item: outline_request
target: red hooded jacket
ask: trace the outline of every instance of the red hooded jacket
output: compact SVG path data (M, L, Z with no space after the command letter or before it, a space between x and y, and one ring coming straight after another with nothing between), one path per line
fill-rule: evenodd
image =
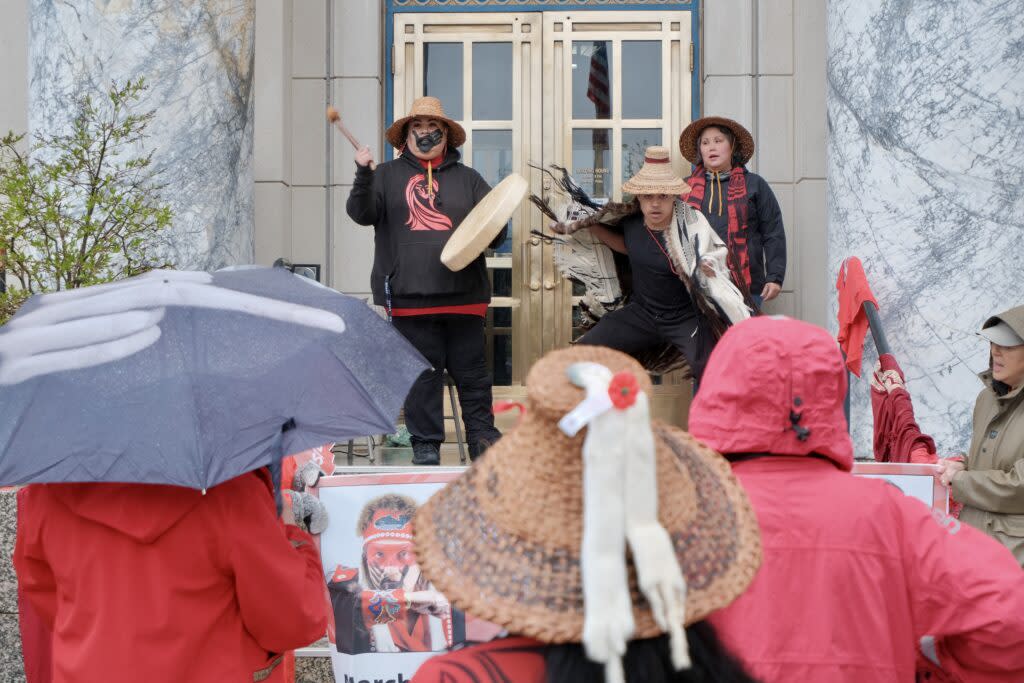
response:
M764 683L799 681L913 683L918 648L935 653L948 680L990 682L1024 681L1024 574L1008 550L988 537L946 516L934 517L929 508L884 481L852 477L852 447L843 411L846 380L838 345L825 330L801 321L761 316L731 327L715 347L689 414L690 433L716 450L733 456L735 473L745 489L757 514L762 535L763 563L750 588L728 607L709 616L726 646Z
M205 495L195 490L169 486L114 484L34 484L25 491L14 560L20 586L53 631L54 682L266 681L281 652L311 643L325 634L327 617L322 570L311 536L278 520L267 477L251 472L208 490Z

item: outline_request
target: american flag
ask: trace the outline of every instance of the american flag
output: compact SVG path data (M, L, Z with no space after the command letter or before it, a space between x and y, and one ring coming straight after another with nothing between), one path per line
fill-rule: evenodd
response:
M609 119L611 115L610 89L607 46L607 42L594 42L595 49L590 58L590 67L586 97L595 104L595 119ZM593 135L594 144L608 145L607 129L595 129Z

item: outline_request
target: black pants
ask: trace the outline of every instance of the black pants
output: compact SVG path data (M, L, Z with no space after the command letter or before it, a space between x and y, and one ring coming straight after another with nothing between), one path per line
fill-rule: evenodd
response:
M447 369L458 391L460 406L470 452L475 455L482 445L494 443L501 435L494 425L491 378L486 365L485 350L484 318L474 315L442 314L438 315L402 316L393 318L393 325L431 364L432 368L424 371L410 390L404 405L406 425L415 444L425 442L439 444L444 441L443 402L443 372Z
M693 312L669 318L653 314L638 303L632 302L620 309L605 314L594 327L580 338L577 343L581 344L606 346L632 355L666 342L676 347L682 354L691 368L696 386L707 362L712 346L710 335Z

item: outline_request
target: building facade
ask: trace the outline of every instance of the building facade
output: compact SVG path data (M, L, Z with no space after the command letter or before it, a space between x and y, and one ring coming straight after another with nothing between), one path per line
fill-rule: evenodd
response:
M80 14L50 0L32 0L5 11L4 34L8 96L0 110L0 129L51 125L60 112L52 82L82 83L81 63L92 82L144 71L164 102L197 101L187 117L162 106L156 127L180 132L155 152L177 160L179 212L192 222L179 227L182 267L214 268L235 258L269 264L279 257L316 267L322 283L368 299L373 231L353 224L343 209L354 175L353 149L325 120L326 106L337 106L348 128L381 159L391 158L382 133L419 95L436 94L469 134L462 154L492 184L512 170L530 179L532 193L546 195L545 175L529 166L555 164L569 168L595 195L618 198L618 186L637 168L644 145L667 144L679 174L690 170L676 148L679 132L693 118L713 113L736 119L752 131L758 148L749 166L770 182L783 208L790 260L782 295L768 309L825 324L828 305L825 203L825 4L820 0L690 0L212 0L181 6L161 0L101 3ZM509 238L489 259L495 296L488 317L488 347L498 398L520 399L527 368L546 351L568 344L579 332L579 292L556 271L551 246L529 232L544 229L544 217L526 202L513 219ZM655 414L678 422L685 414L690 384L669 376L656 389ZM155 50L192 24L210 34L204 41L188 33L190 55ZM241 180L204 197L188 184L198 177L220 178L233 168ZM607 74L607 93L588 93L589 72L599 65ZM196 148L195 140L211 141L202 167L181 163ZM176 76L174 64L196 64L210 79ZM127 30L146 14L163 17L154 28ZM209 101L219 81L229 83L222 103ZM218 120L242 124L229 136ZM246 46L251 47L252 69L245 68ZM195 207L209 199L207 214ZM215 111L203 119L195 111Z
M526 176L538 196L550 191L543 174L529 166L555 164L569 168L594 194L618 198L617 188L637 167L644 145L663 144L672 149L677 172L687 174L689 166L678 153L677 136L689 121L706 113L738 119L752 131L758 147L750 167L770 181L783 209L790 259L782 296L769 309L825 324L827 312L825 193L825 8L822 0L716 0L702 3L614 0L529 2L513 0L256 0L255 229L256 261L266 264L283 255L295 262L319 265L323 281L342 291L368 297L373 231L354 224L343 210L354 175L353 148L324 119L328 103L338 108L348 128L381 159L391 158L382 131L420 95L436 95L468 132L463 158L493 184L511 170ZM529 233L545 226L540 212L525 203L513 219L510 238L489 258L495 294L488 320L488 348L499 398L518 399L528 366L547 351L567 344L577 333L579 291L558 275L549 245ZM690 385L668 378L657 389L656 411L667 418L684 411ZM587 97L590 71L597 62L608 69L607 103Z
M62 109L42 96L53 88L39 76L63 56L100 54L116 65L121 53L150 68L145 49L162 44L153 30L110 32L126 16L149 17L166 36L200 15L212 37L164 56L162 78L187 96L200 85L209 103L223 81L226 107L195 100L190 125L217 143L208 169L237 169L229 198L238 220L195 215L186 266L215 267L233 258L267 264L280 257L317 267L322 281L344 292L368 298L373 234L348 220L344 208L354 172L353 149L326 122L325 107L336 105L349 128L382 159L388 158L382 130L420 94L437 94L469 133L464 159L492 182L511 170L525 175L540 196L550 191L534 163L569 167L596 194L614 194L645 144L666 143L675 153L678 131L697 115L721 113L749 127L758 147L749 166L768 180L782 205L788 240L788 270L782 295L768 309L835 328L835 272L845 256L861 256L877 297L890 342L908 376L922 425L948 452L964 446L970 434L970 409L988 353L970 334L989 315L1024 301L1024 280L1014 273L1023 248L1024 171L1017 151L1024 139L1019 103L1024 96L1024 28L1017 3L982 0L969 12L949 0L916 3L894 0L209 0L189 4L157 0L105 0L68 19L66 2L26 0L4 4L0 26L4 95L0 100L0 129L23 131ZM489 258L496 293L488 322L490 355L499 398L521 398L523 378L533 359L572 340L579 294L556 271L549 246L529 233L545 227L540 213L525 204L513 218L511 238ZM866 382L858 381L852 394L852 426L859 455L869 454L871 421ZM663 417L682 415L689 387L668 377L658 386L655 411ZM105 41L69 39L72 19L105 29ZM586 86L595 64L607 71L607 96L591 98ZM209 65L217 78L177 79L176 62L187 72L197 60ZM238 125L238 135L218 135L225 115Z

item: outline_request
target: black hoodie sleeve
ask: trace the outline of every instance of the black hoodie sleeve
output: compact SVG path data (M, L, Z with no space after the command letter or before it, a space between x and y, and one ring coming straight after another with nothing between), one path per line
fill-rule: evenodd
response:
M785 277L787 257L786 248L786 240L780 206L767 181L761 179L757 207L758 221L765 261L766 282L772 282L781 285Z
M346 211L350 218L359 225L369 226L378 224L383 219L383 203L382 196L379 190L379 169L375 171L366 166L357 165L357 169L352 189L346 204Z

